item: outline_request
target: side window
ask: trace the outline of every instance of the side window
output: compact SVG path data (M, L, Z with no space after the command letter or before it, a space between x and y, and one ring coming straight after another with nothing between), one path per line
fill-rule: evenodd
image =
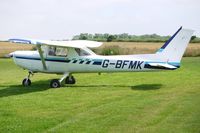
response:
M66 57L68 53L68 52L67 48L57 47L51 46L50 45L48 54L51 56L57 56Z
M79 48L75 48L75 50L78 54L80 56L84 56L91 55L89 53Z
M57 55L55 54L56 50L56 47L50 46L49 49L48 55L53 56Z
M65 48L57 47L56 50L56 56L60 56L65 57L67 56L68 52L67 48Z

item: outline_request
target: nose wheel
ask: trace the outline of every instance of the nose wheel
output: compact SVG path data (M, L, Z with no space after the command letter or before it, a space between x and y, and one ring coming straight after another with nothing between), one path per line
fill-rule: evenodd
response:
M28 78L23 79L22 84L23 86L28 87L26 86L31 86L31 83L30 76L33 75L33 72L29 72L28 76L26 77Z
M24 80L23 78L22 85L26 87L26 86L30 86L31 84L31 80L27 78L25 78Z

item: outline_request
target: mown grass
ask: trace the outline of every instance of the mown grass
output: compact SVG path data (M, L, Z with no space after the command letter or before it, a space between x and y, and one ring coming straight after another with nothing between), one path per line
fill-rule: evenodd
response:
M88 132L92 133L97 132L137 132L141 133L146 132L151 133L158 132L169 133L167 132L195 133L200 132L200 61L200 57L194 58L184 58L181 68L175 71L148 72L132 73L114 73L98 75L99 74L75 74L77 84L72 86L66 86L59 89L49 89L49 81L54 78L58 78L61 77L56 75L36 74L32 78L32 86L27 88L21 86L21 81L27 74L27 72L15 66L11 59L0 59L0 132L4 133L15 132L23 133L32 132Z

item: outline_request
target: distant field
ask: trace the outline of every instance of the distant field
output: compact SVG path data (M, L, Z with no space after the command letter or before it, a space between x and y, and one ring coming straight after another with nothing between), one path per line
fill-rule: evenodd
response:
M27 88L21 86L21 80L27 75L27 71L21 69L14 65L11 59L0 59L0 133L39 133L43 132L64 133L112 133L196 133L200 133L200 57L185 57L182 62L182 65L180 69L173 71L122 73L103 74L99 76L96 74L73 74L77 80L77 84L71 86L67 86L57 89L49 89L49 81L54 78L60 78L62 75L44 74L35 74L32 78L32 86Z
M5 55L17 50L29 50L33 48L34 47L30 45L18 44L11 43L5 42L0 42L0 57L4 57Z
M105 49L112 49L116 50L117 48L119 54L137 54L152 53L156 52L163 44L164 43L153 43L135 42L105 42L104 45L96 49L95 50L96 53L100 54L104 53L102 51ZM16 50L28 50L33 49L33 46L27 45L6 43L0 42L0 57L2 57L7 54ZM187 49L184 56L200 56L200 43L191 43Z
M153 53L157 51L164 43L153 43L137 42L111 42L107 43L107 41L104 45L97 49L97 53L101 53L102 50L106 48L107 49L119 49L119 54L140 54ZM184 56L200 56L200 43L190 43L185 52Z

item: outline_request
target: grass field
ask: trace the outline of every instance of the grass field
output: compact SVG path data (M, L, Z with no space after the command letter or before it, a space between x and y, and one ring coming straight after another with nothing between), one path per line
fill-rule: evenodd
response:
M129 73L121 73L103 74L99 76L96 74L75 74L77 84L73 86L68 86L58 89L49 89L49 81L53 78L59 78L60 76L55 75L35 74L32 80L32 86L27 88L21 87L21 81L27 74L27 72L15 66L11 59L0 59L0 132L4 133L15 132L19 133L44 132L88 132L92 133L99 132L109 132L113 133L118 132L136 132L141 133L145 132L150 133L167 133L171 132L176 133L200 133L200 57L190 58L184 58L180 69L173 71Z

